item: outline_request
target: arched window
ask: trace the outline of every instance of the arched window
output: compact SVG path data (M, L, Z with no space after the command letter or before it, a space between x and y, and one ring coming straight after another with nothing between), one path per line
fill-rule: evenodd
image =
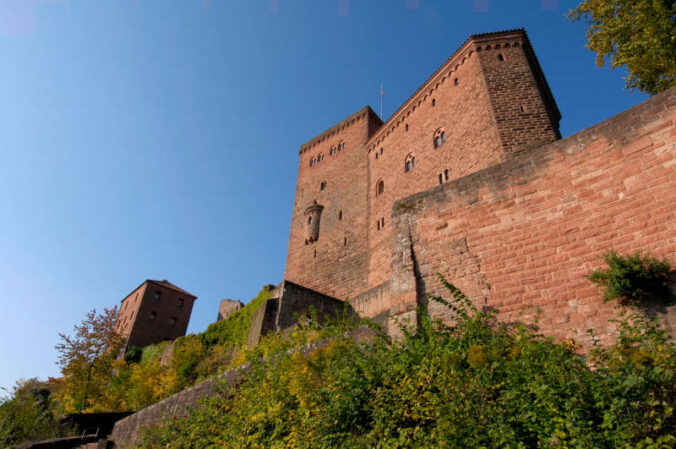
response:
M504 61L504 57L503 54L498 54L498 61L502 62Z
M310 166L314 166L316 164L316 160L313 156L313 158L311 158L310 162Z
M320 184L320 190L325 190L327 186L327 182L326 181L322 181Z
M446 136L445 131L442 129L444 128L440 128L435 131L433 140L434 144L434 147L437 148L441 146L446 140Z
M381 195L384 191L384 182L382 179L378 181L376 185L376 193L375 191L376 196L377 196Z
M412 154L410 154L406 157L405 162L405 172L408 172L412 170L415 166L415 156Z

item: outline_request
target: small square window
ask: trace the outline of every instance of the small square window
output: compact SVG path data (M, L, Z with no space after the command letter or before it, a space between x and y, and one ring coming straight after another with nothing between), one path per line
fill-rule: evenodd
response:
M178 308L182 308L184 304L184 299L182 298L178 298L178 302L177 304Z
M155 311L151 311L150 315L150 319L151 321L155 321L157 316L157 312Z
M154 294L154 299L159 300L161 297L161 291L155 291Z

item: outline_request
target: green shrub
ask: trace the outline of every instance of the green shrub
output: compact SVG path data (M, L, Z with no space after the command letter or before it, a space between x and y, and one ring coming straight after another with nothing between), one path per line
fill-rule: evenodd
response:
M145 431L142 447L184 448L188 447L279 448L283 447L400 448L434 447L439 448L663 448L675 446L676 348L656 324L636 315L621 321L618 343L608 348L595 347L588 363L565 345L560 345L521 326L508 326L496 321L494 312L478 311L462 293L447 282L451 299L431 298L448 306L457 315L453 327L429 319L422 310L421 325L415 333L404 330L402 341L391 341L381 332L369 342L359 345L345 333L354 323L321 328L311 327L284 335L265 336L260 346L246 355L252 367L236 390L224 390L187 414ZM330 338L327 344L307 354L292 349L312 340Z
M672 269L670 263L656 259L647 255L643 256L638 252L632 255L619 255L614 250L604 256L608 268L593 271L588 277L589 280L602 286L604 291L603 296L604 301L618 300L625 303L636 303L650 297L662 300L667 300L672 296L668 283L668 278Z
M19 447L25 442L53 438L69 434L71 429L60 423L50 408L50 386L35 379L17 382L9 396L0 395L0 447L6 448Z
M135 346L131 346L126 349L124 356L125 362L130 363L140 363L143 353L143 349L139 347Z

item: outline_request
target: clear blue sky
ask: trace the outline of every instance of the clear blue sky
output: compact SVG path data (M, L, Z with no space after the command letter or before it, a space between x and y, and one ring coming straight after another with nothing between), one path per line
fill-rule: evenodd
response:
M562 16L576 1L536 0L70 0L0 0L0 362L0 386L9 387L19 378L57 376L55 345L60 331L68 333L89 309L113 306L146 278L167 279L198 296L188 331L199 332L215 319L220 298L251 299L263 284L282 281L300 144L367 104L379 110L379 83L385 84L385 117L392 113L470 34L525 26L562 113L561 131L565 137L644 100L645 96L623 90L623 72L595 68L593 54L586 50L583 25L570 23Z

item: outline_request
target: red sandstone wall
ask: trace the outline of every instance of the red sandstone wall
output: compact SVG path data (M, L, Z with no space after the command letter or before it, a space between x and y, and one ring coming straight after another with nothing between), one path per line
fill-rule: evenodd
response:
M560 138L559 127L560 114L526 34L520 31L504 33L499 36L491 35L473 38L477 56L479 57L483 75L490 95L490 101L498 128L502 147L506 151L511 151L530 145L548 143Z
M129 294L121 303L117 318L115 324L115 330L126 338L128 338L131 333L135 318L136 318L140 304L145 292L146 283L144 283Z
M181 336L185 335L188 325L195 298L153 282L145 282L123 300L116 322L116 327L127 340L126 346L136 346L140 347L161 342L165 340L172 340ZM161 292L160 299L155 299L154 295L156 291ZM155 319L150 318L155 311Z
M394 226L391 289L388 303L382 305L391 312L406 315L426 293L445 294L435 275L440 272L469 295L476 304L497 308L501 320L535 322L540 312L539 325L545 334L586 342L586 329L593 327L605 341L611 340L615 325L608 321L618 315L612 304L603 304L599 289L584 278L590 271L603 265L603 254L613 248L622 253L645 251L676 262L676 90L672 89L611 119L570 137L542 147L515 152L506 162L394 203L392 216ZM676 311L673 306L661 316L673 332L676 327ZM444 311L432 304L431 314L444 317Z
M380 125L380 121L370 108L365 108L301 147L299 167L285 273L285 279L329 295L346 299L356 291L362 290L366 287L367 255L367 157L364 145L374 129ZM321 216L318 241L306 243L307 233L307 218L304 214L305 209L312 205L314 200L324 207ZM324 159L311 167L310 161L320 155L324 154ZM342 142L346 145L331 156L330 150ZM326 189L320 190L320 184L326 181Z

